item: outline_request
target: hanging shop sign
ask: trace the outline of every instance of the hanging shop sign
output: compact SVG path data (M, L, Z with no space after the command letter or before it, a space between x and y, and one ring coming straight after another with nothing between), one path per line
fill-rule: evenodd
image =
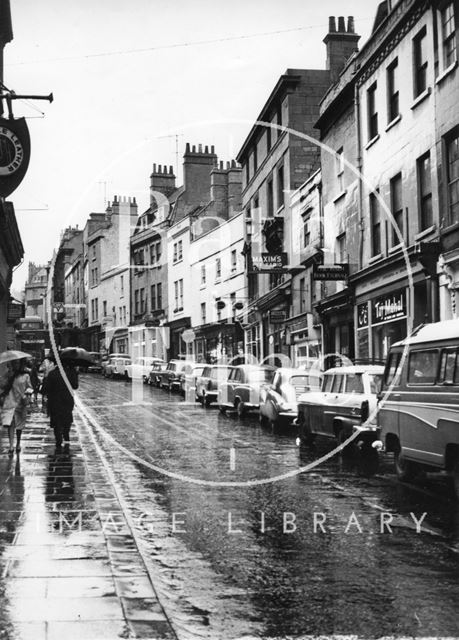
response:
M280 309L274 309L276 310L271 310L269 313L269 320L271 324L273 324L284 323L287 319L287 314L286 310Z
M8 197L19 185L22 181L26 173L30 158L30 138L27 124L24 118L15 119L13 118L0 118L0 197Z
M349 273L349 264L337 264L333 265L313 265L313 280L330 281L340 281L347 280Z
M406 304L406 297L404 289L400 291L373 299L371 302L372 316L372 323L375 324L404 317L407 313Z
M252 273L273 273L284 272L288 261L287 253L283 252L284 253L262 253L257 255L253 255L251 259Z

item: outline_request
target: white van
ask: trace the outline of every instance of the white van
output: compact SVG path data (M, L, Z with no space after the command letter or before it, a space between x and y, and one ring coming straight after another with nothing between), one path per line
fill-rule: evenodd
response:
M453 480L456 494L459 500L459 319L423 325L409 337L392 345L387 359L379 404L378 423L381 431L379 447L394 453L396 471L399 478L405 480L413 478L421 469L447 472Z

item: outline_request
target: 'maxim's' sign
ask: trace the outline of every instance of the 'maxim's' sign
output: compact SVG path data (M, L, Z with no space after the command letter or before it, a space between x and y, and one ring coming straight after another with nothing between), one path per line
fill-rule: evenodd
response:
M286 271L287 259L287 253L262 253L257 255L253 255L251 259L252 273L273 273Z

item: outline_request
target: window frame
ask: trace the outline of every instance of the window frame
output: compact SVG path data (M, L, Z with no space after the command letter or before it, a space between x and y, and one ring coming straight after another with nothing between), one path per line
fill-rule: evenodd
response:
M367 90L367 119L368 137L368 141L370 141L377 137L379 132L378 115L376 99L377 81L375 81Z
M423 47L427 45L427 29L425 24L420 31L414 36L412 43L413 53L413 96L415 99L424 93L428 88L428 61L429 57L426 55L424 61L422 57L423 53Z
M386 70L387 92L387 123L389 124L395 120L400 114L400 102L399 98L400 96L398 80L398 56L389 65Z
M402 172L399 172L390 179L390 209L393 221L392 225L392 247L402 244L405 239L405 232L403 198L403 188ZM400 191L400 199L399 208L395 210L396 202L396 190L395 185L399 185ZM399 240L399 238L395 231L394 222L398 226L402 240ZM401 227L398 221L398 216L400 216L401 222Z
M433 225L433 201L432 180L431 157L430 150L429 150L416 160L417 180L418 212L419 226L419 230L422 231L429 228ZM426 203L429 203L427 213L430 215L426 222ZM428 170L426 173L424 164L427 158L428 162ZM427 176L427 186L425 181Z

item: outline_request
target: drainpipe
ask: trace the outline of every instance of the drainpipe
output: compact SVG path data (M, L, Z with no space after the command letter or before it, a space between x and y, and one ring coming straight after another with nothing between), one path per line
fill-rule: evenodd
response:
M354 91L354 105L356 128L357 161L357 168L360 174L362 170L361 140L360 127L360 108L358 86L358 82L355 80ZM363 252L364 230L363 207L363 187L361 178L359 174L358 181L358 188L359 194L358 198L359 214L360 239L359 246L359 255L358 270L361 270L363 266Z

